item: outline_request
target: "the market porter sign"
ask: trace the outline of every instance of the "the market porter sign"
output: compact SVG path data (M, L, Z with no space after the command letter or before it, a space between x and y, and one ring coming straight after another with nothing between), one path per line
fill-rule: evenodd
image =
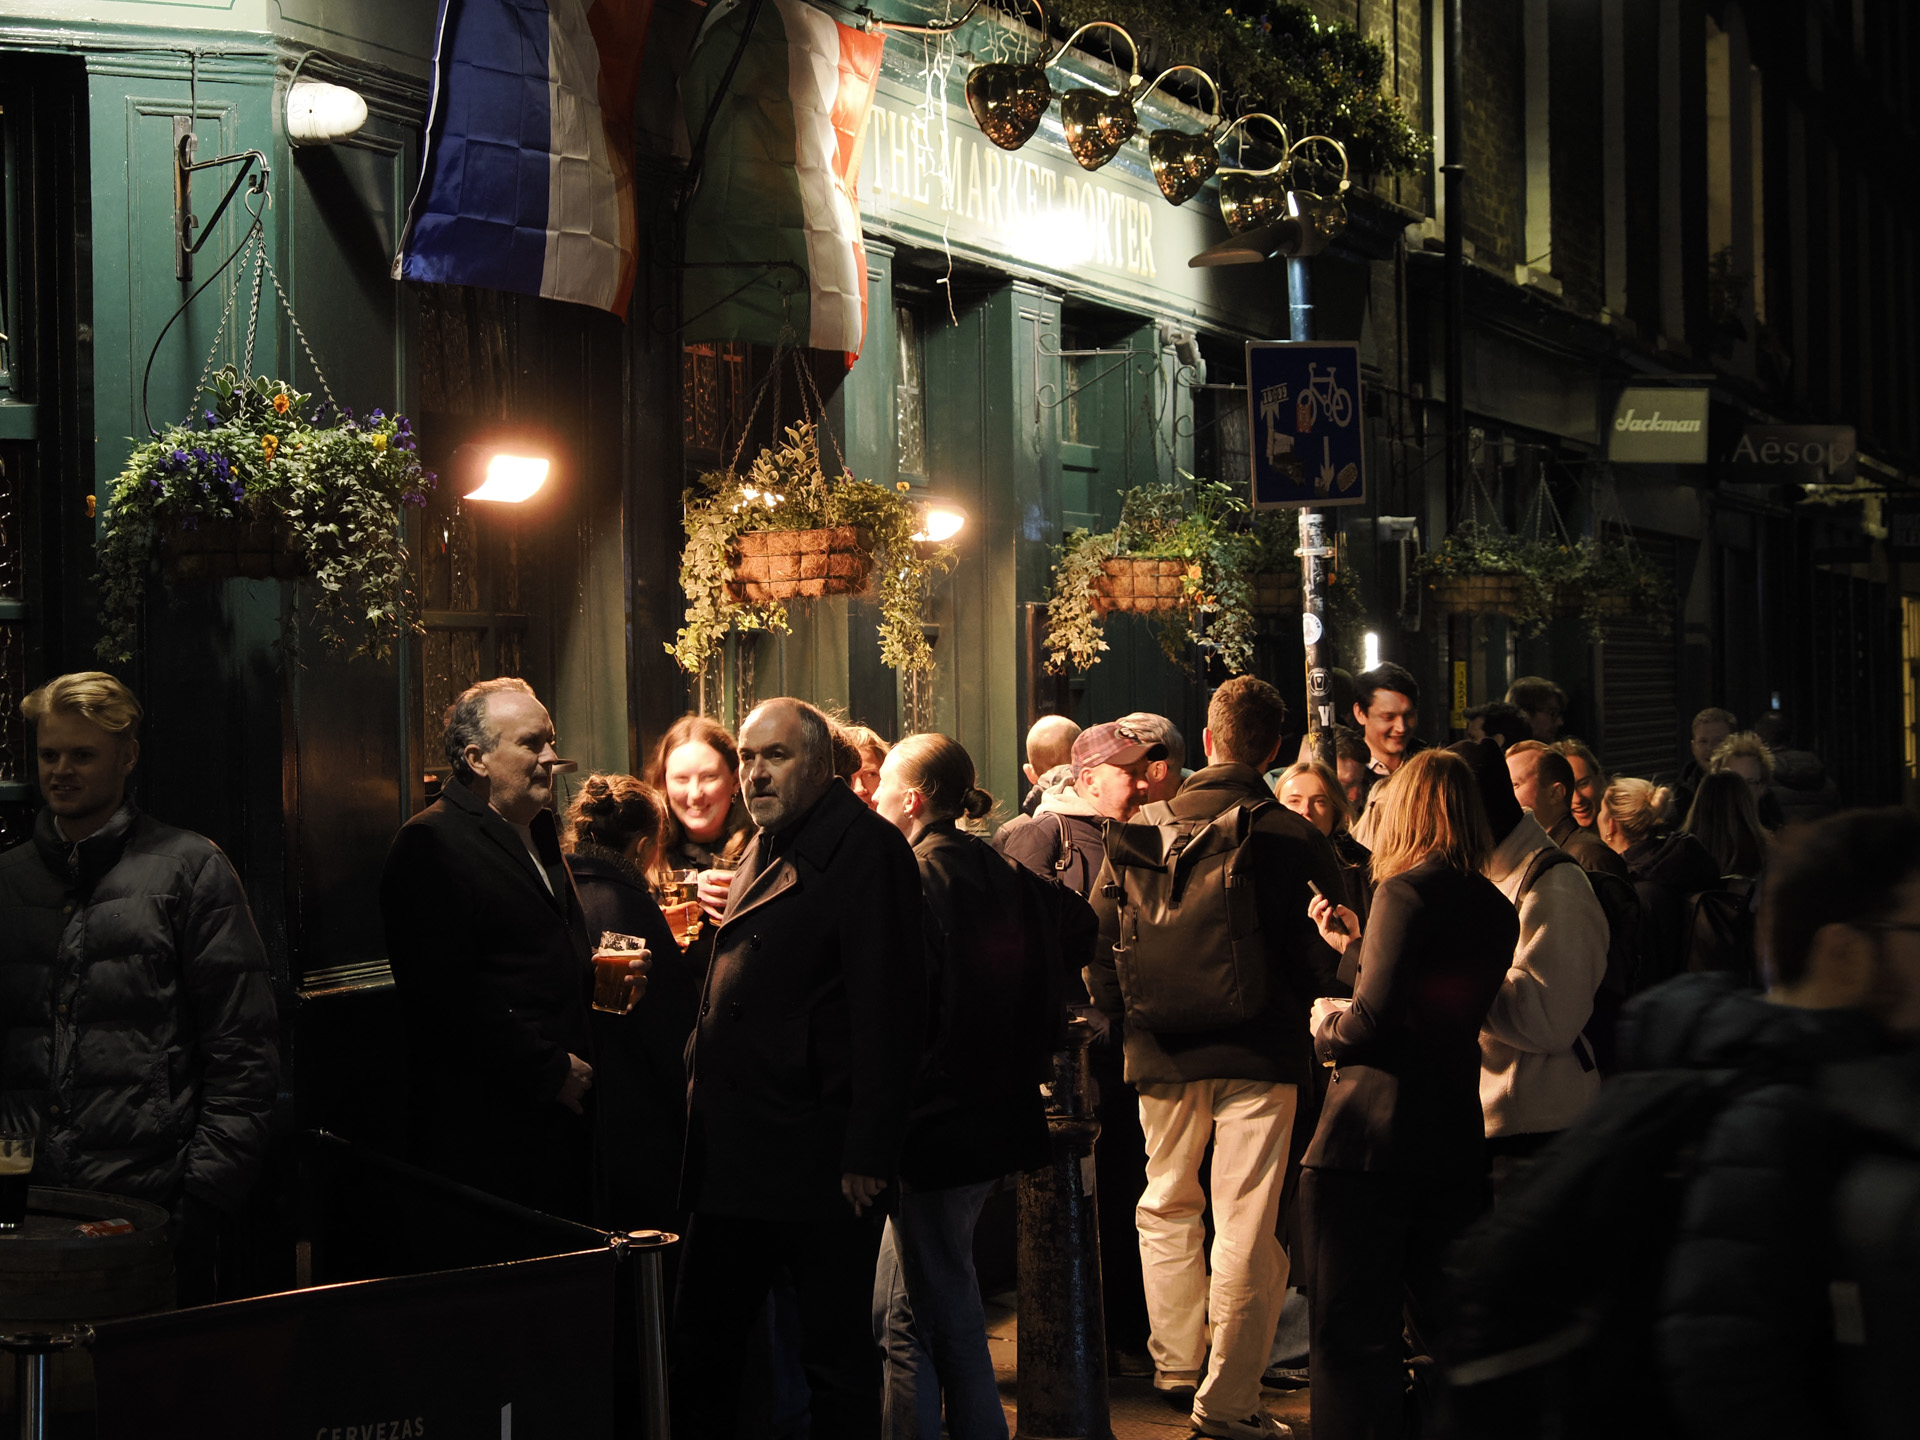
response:
M1705 464L1708 459L1708 390L1651 387L1625 389L1617 404L1609 436L1608 459L1617 463Z

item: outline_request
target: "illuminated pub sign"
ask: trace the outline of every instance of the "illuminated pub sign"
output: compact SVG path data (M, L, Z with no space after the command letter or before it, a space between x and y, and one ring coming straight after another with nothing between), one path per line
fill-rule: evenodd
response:
M1239 267L1250 274L1188 268L1188 259L1226 234L1211 189L1180 207L1169 205L1151 178L1136 144L1099 171L1083 171L1067 153L1056 113L1050 112L1038 133L1020 151L1005 152L987 140L964 105L949 103L930 120L924 95L883 74L862 146L858 201L866 229L1024 271L1057 277L1063 289L1102 295L1130 311L1196 316L1242 333L1271 324L1276 281L1259 266Z

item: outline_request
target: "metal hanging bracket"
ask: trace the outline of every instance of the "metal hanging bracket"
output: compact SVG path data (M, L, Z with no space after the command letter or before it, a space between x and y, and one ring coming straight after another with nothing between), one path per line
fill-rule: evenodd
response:
M266 155L257 149L196 163L193 158L198 144L191 116L174 116L173 145L175 176L175 205L176 279L190 282L193 277L193 256L199 252L243 183L251 177L250 195L266 195L271 172ZM238 163L241 167L208 220L202 225L191 212L191 176L195 171ZM197 227L201 233L196 242L193 232ZM257 161L258 173L252 171Z

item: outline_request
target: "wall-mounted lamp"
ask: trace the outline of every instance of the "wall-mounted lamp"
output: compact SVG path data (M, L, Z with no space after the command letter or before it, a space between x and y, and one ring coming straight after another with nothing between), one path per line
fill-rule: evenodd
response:
M348 87L313 81L297 81L288 88L286 103L286 129L289 142L295 146L318 146L351 136L364 126L369 115L363 96Z
M1371 671L1377 668L1380 662L1380 649L1379 634L1369 631L1363 635L1363 670Z
M454 484L470 484L478 476L480 484L462 493L463 500L518 504L527 501L543 487L549 477L551 462L549 457L516 452L497 445L467 444L456 447L445 466Z
M950 540L964 528L968 518L964 509L949 501L930 497L922 504L920 529L909 538L916 542L939 544Z
M1141 102L1169 76L1180 71L1190 71L1205 81L1214 100L1214 123L1198 135L1168 127L1153 132L1148 138L1149 164L1156 182L1167 200L1177 206L1192 198L1217 171L1219 159L1216 135L1224 121L1219 88L1207 72L1195 66L1182 64L1170 67L1157 76L1140 98Z
M1086 86L1061 92L1061 110L1066 143L1077 163L1090 172L1104 166L1139 129L1132 97L1142 78L1138 73L1138 49L1130 34L1116 23L1095 21L1077 29L1047 64L1056 63L1086 31L1096 28L1110 28L1126 40L1133 57L1123 89L1116 95Z

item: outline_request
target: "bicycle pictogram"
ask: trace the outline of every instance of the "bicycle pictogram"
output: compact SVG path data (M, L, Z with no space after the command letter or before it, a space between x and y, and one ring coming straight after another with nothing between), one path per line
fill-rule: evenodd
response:
M1344 429L1351 422L1353 406L1351 393L1338 383L1334 369L1331 365L1322 374L1319 365L1308 363L1308 384L1299 397L1299 426L1302 431L1311 431L1320 413L1324 413L1334 427Z

